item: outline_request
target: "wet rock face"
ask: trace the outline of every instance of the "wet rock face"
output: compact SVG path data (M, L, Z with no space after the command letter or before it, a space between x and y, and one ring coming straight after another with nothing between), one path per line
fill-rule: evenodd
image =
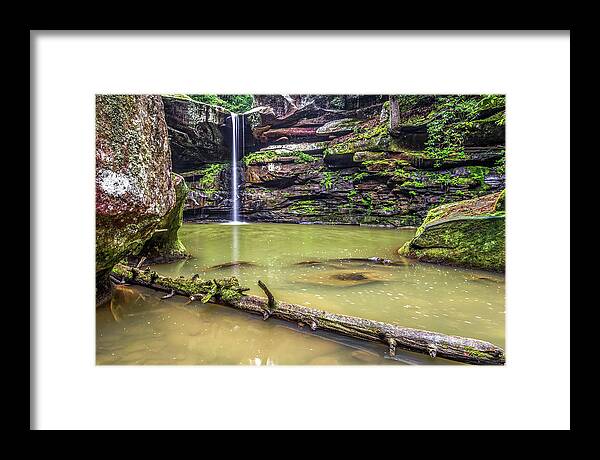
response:
M439 122L440 98L433 96L376 96L259 95L254 98L262 107L257 111L259 122L253 125L254 146L248 149L240 163L242 218L249 221L267 221L289 223L332 223L395 226L419 226L430 208L444 204L489 194L504 189L504 126L496 122L504 106L473 110L479 114L466 128L462 126L459 117L441 131L453 130L461 136L462 144L455 154L441 155L427 150L427 142L432 123ZM194 178L186 177L197 205L191 202L186 205L186 218L200 221L229 219L231 205L230 188L231 172L227 164L211 182L203 179L202 173ZM214 169L215 164L206 166L204 170Z
M171 174L171 157L162 101L160 96L144 95L135 96L99 95L96 99L96 261L97 286L105 287L108 275L114 264L140 247L152 234L162 218L172 209L175 203L175 192Z
M173 97L163 96L166 123L167 123L172 153L173 171L178 172L184 172L196 169L206 164L223 161L229 161L231 155L229 147L230 129L227 128L226 122L229 112L210 105L190 100Z
M430 210L422 226L417 230L415 238L405 244L399 251L400 255L417 259L428 262L442 263L486 270L504 271L505 265L505 228L504 191L434 208Z

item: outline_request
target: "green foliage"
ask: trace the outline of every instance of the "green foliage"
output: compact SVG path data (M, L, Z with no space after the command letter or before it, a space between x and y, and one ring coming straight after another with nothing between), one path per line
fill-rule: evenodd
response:
M304 214L302 215L311 214L316 214L315 200L302 200L295 203L290 206L290 211L296 214Z
M351 182L355 183L358 182L359 182L369 175L369 173L364 171L356 173L351 177Z
M316 161L315 157L302 151L297 151L292 154L296 157L295 162L296 163L307 163Z
M221 172L226 168L226 164L215 163L210 165L202 170L198 171L198 175L200 176L198 183L201 188L205 190L205 192L211 194L211 190L213 193L217 187L216 181Z
M266 150L268 151L259 151L248 154L243 157L242 161L246 166L258 163L267 163L282 157L295 157L294 163L305 163L317 161L317 158L302 151Z
M467 169L471 178L478 183L483 190L487 190L489 187L485 182L485 177L489 172L489 168L481 166L468 166Z
M495 164L499 173L501 174L505 174L505 166L506 160L505 156L504 156L497 160Z
M414 181L406 181L401 184L401 187L406 188L424 188L425 186L425 184L421 182L416 181L412 180Z
M323 173L323 178L321 181L321 185L327 190L331 189L331 186L332 188L334 181L338 178L331 172L327 171Z
M505 104L505 96L497 95L481 95L477 96L467 95L454 96L438 96L436 103L433 119L428 123L428 138L426 142L425 149L429 157L442 159L447 157L460 158L464 157L464 139L471 130L476 127L482 116L492 110L498 111L498 113L488 119L502 126L505 122L505 112L502 110Z
M252 95L218 95L208 94L202 95L190 94L189 97L196 101L208 104L222 107L234 113L243 113L251 109L254 103L254 99Z
M373 204L373 200L372 193L370 193L361 198L361 204L367 208L367 215L368 213L369 215L372 210Z
M349 191L347 195L348 201L353 202L356 198L357 193L358 193L356 189L351 189L353 190Z

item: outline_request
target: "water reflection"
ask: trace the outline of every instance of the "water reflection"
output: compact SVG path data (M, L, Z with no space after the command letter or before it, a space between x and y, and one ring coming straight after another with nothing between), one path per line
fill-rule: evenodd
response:
M346 314L394 323L399 325L482 339L504 347L504 275L425 264L383 265L365 260L374 256L401 262L396 250L413 235L413 231L341 226L315 226L270 224L224 225L185 224L180 231L181 239L194 258L173 264L154 266L158 272L172 276L199 274L204 278L235 276L255 294L264 295L255 282L263 280L277 299ZM374 350L352 341L345 343L338 338L316 337L292 325L263 320L224 307L192 304L184 306L185 300L177 297L163 301L153 292L141 292L126 286L120 288L110 309L98 311L98 363L134 363L233 364L256 365L287 364L384 364L396 363L383 355L381 349ZM429 358L403 353L397 360L405 362L430 362Z

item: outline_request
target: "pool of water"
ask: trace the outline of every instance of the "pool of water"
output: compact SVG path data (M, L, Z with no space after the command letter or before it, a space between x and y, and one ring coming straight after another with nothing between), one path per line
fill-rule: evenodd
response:
M193 258L178 263L152 266L157 272L170 276L199 274L203 278L237 277L253 294L264 295L256 283L261 279L279 300L400 325L486 340L504 348L504 275L408 261L397 255L398 248L413 236L415 230L338 226L271 224L226 225L218 224L184 224L180 231L180 237ZM396 360L388 359L378 345L314 334L289 324L250 316L226 307L187 302L184 298L160 299L160 295L151 291L125 286L116 291L111 308L97 310L97 362L127 364L354 364L449 363L443 360L401 352ZM374 257L391 260L392 264L380 264L365 260Z

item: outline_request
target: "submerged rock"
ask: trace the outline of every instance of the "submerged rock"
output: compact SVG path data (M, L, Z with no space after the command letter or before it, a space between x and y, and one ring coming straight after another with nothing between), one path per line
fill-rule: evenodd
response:
M418 229L415 237L398 250L401 255L429 262L443 263L487 270L504 271L505 265L505 213L503 205L504 191L472 199L437 207L430 210L422 226Z
M309 266L316 266L323 265L325 264L321 261L315 260L306 260L308 261L303 261L295 263L294 265Z
M234 262L229 262L215 265L208 268L208 270L218 270L230 268L235 267L251 267L256 266L254 263L245 261L232 261Z
M371 257L369 258L347 258L333 259L329 259L329 262L336 262L346 264L373 264L391 266L405 266L410 264L405 258L395 261L378 257Z
M320 270L301 277L299 281L305 283L323 286L342 287L349 287L382 282L390 280L387 274L366 270L351 270L329 269L327 270Z
M175 191L171 173L171 156L161 96L135 95L131 96L113 95L97 95L96 100L96 282L97 305L110 298L109 272L117 262L138 250L150 237L161 221L175 204Z

